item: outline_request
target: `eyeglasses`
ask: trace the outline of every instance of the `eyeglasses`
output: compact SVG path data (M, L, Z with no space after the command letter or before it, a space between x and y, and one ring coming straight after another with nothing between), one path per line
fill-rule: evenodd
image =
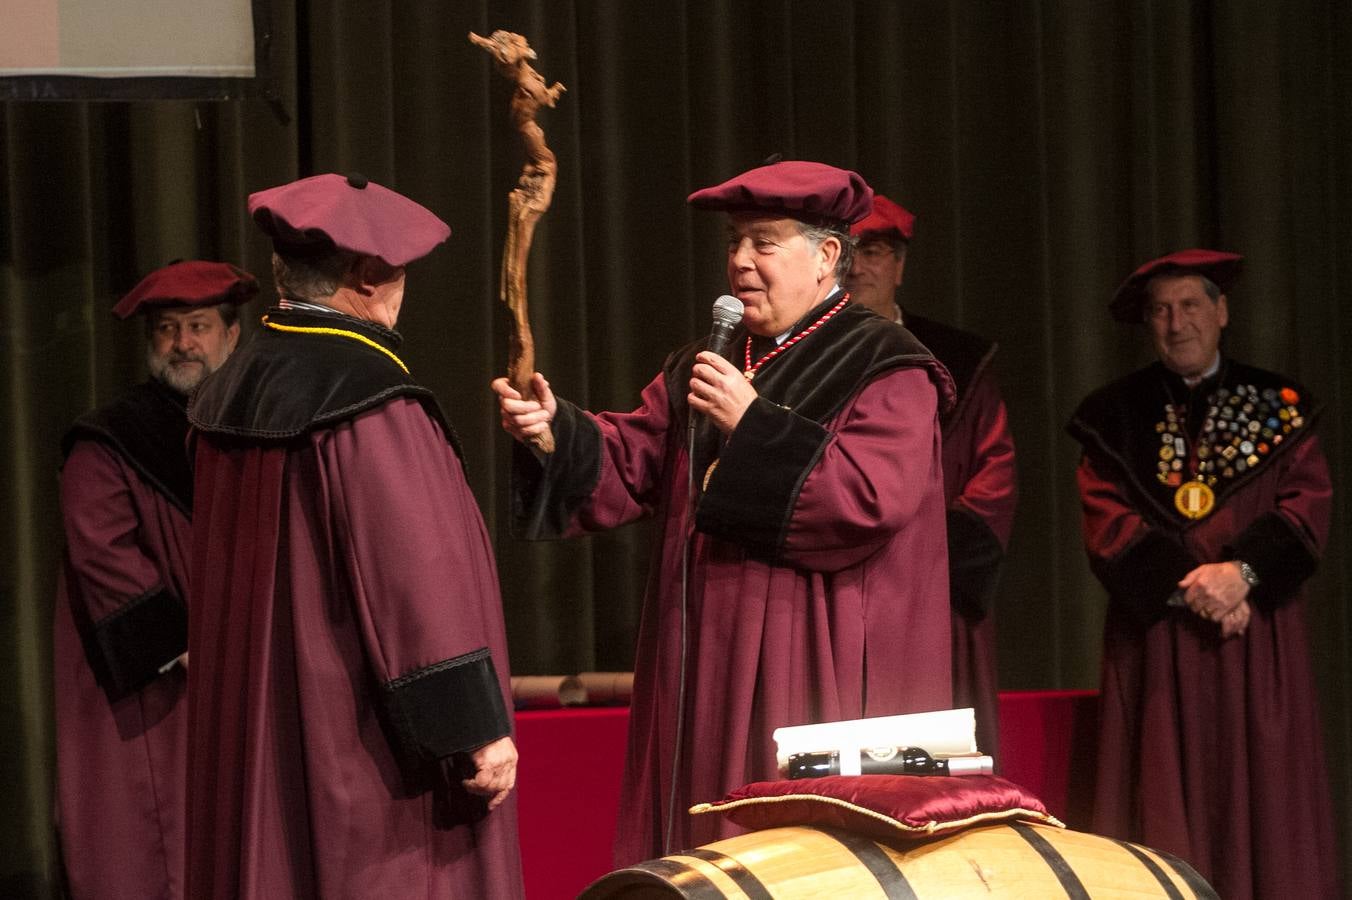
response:
M885 257L896 255L892 247L885 243L872 242L870 243L861 245L855 249L855 254L859 257L870 260L879 260Z

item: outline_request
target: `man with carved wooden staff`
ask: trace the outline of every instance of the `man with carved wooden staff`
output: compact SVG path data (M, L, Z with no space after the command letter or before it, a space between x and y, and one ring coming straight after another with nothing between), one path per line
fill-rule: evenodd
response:
M847 285L854 301L905 327L940 359L954 379L958 400L953 410L942 418L944 475L947 515L952 626L953 706L975 709L978 746L992 754L998 750L998 712L995 620L991 609L1014 515L1017 496L1014 445L1006 409L992 368L997 345L977 335L903 309L897 298L916 221L913 213L886 197L876 193L871 214L850 229L858 241Z
M515 446L513 512L517 529L529 538L545 538L606 529L652 514L662 519L638 642L629 747L615 857L621 865L736 833L736 825L687 817L686 808L746 783L778 777L771 731L778 726L945 708L950 700L947 571L938 418L952 403L952 382L943 367L908 333L851 302L838 283L849 266L849 225L868 214L873 192L856 173L812 162L788 161L760 167L689 196L693 207L727 212L727 273L731 292L746 308L725 358L693 344L672 354L631 413L588 413L554 396L538 372L534 380L538 401L524 401L503 379L495 381L505 428L522 443L548 423L558 446L550 455ZM687 449L691 411L698 417L693 464ZM693 469L694 504L686 476Z
M491 544L462 469L459 441L430 393L409 375L394 328L404 300L405 267L445 241L451 230L427 208L359 176L321 175L253 194L248 204L255 221L274 241L274 277L280 298L253 339L199 389L190 410L196 453L192 598L188 890L193 898L517 897L522 894L514 796L516 752L511 736L505 632Z
M254 276L226 263L194 260L172 263L149 274L113 308L118 319L144 316L149 379L78 420L63 438L61 505L66 541L54 618L54 694L56 723L58 831L71 898L183 898L187 712L187 626L192 484L185 444L187 395L231 354L239 335L238 306L258 292Z
M1229 320L1227 292L1240 273L1241 256L1209 250L1183 250L1145 264L1123 282L1110 307L1118 321L1145 324L1160 361L1091 394L1078 408L1068 428L1085 448L1078 474L1090 564L1110 595L1105 634L1095 830L1169 851L1188 860L1225 898L1338 897L1335 849L1315 689L1310 669L1302 586L1319 562L1328 533L1331 498L1329 472L1314 427L1320 409L1304 388L1285 376L1231 360L1220 350L1221 335Z

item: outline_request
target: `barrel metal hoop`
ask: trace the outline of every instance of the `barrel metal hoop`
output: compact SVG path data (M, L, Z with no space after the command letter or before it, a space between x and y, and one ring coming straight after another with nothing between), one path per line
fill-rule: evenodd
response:
M1170 900L1184 900L1183 896L1165 872L1144 850L1129 842L1113 839L1113 842L1122 847L1135 857L1151 872L1167 895Z
M738 860L725 854L702 847L699 847L679 854L701 859L713 865L730 877L740 890L744 892L750 900L773 900L773 896L760 880Z
M1055 847L1032 827L1021 823L1011 823L1010 827L1034 848L1051 869L1071 900L1090 900L1090 895L1069 863Z
M830 836L850 851L875 878L888 900L919 900L918 896L893 859L875 842L865 837L841 829L816 825L817 830Z

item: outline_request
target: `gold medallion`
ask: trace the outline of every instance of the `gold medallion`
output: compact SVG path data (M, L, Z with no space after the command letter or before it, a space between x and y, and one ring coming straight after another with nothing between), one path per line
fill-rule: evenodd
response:
M1188 518L1195 520L1205 518L1214 509L1215 495L1209 486L1201 480L1191 480L1180 486L1176 491L1174 497L1175 505L1179 512Z
M701 490L707 492L709 482L718 464L718 460L714 460L707 468L702 481Z

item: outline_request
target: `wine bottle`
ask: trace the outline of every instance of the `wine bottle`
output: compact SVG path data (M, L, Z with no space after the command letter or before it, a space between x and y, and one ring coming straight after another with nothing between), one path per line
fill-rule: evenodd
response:
M824 751L793 754L788 759L787 775L789 779L811 778L845 774L967 775L974 774L990 774L993 770L993 759L989 756L935 759L925 750L915 747L884 747L859 750L857 765L850 765L855 761L847 758L842 766L841 751Z

